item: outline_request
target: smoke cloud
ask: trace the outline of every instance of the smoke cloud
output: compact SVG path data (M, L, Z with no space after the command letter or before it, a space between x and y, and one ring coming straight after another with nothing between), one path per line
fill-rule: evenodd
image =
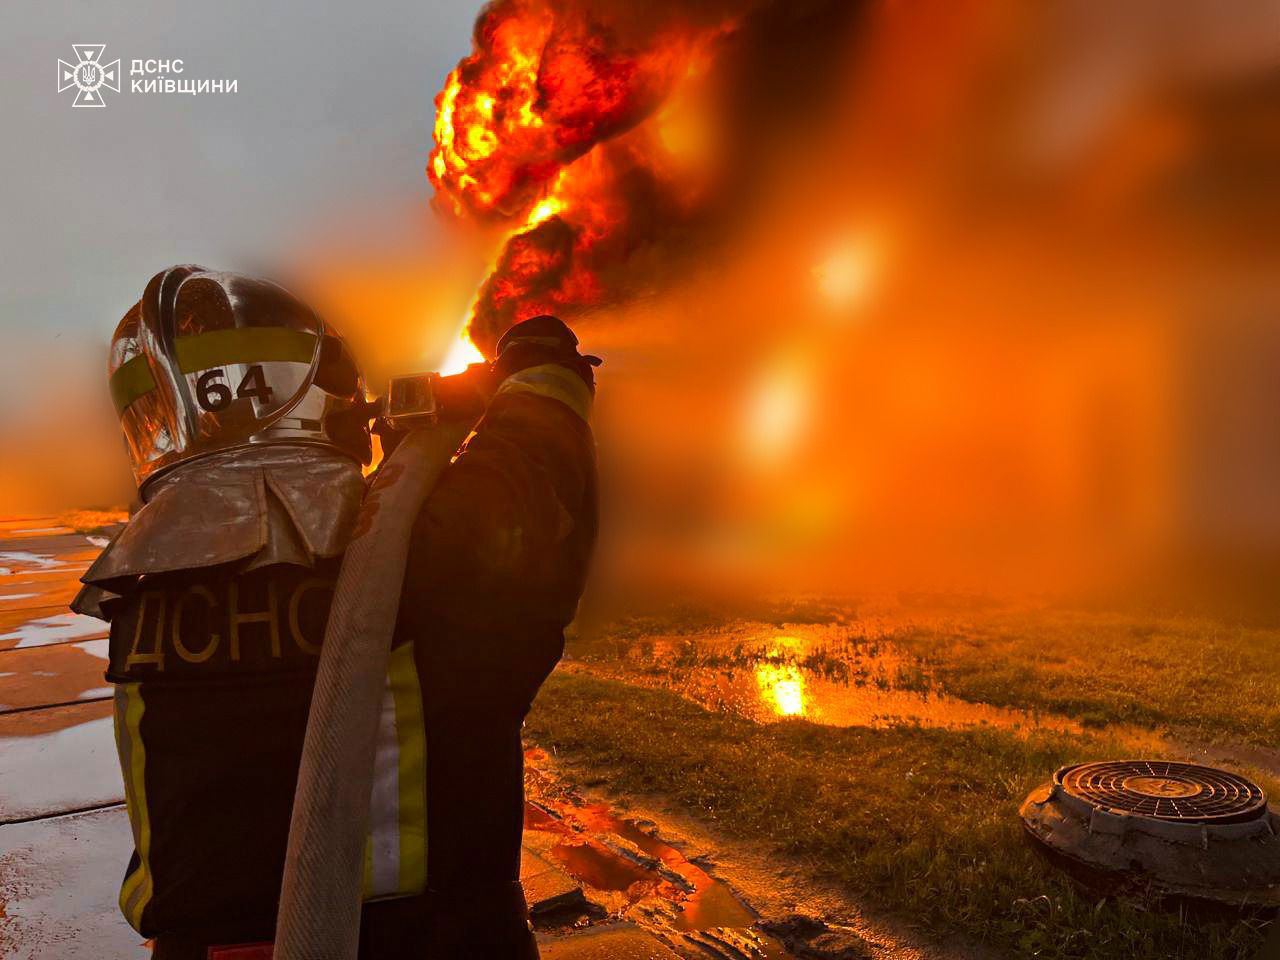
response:
M680 275L691 245L707 243L749 204L753 183L777 149L832 101L830 79L848 56L865 4L834 0L632 4L594 0L552 5L542 0L501 0L486 7L476 23L473 52L458 65L437 100L436 146L428 168L441 206L462 218L505 229L507 238L471 312L470 337L486 353L507 325L540 312L569 315L620 300Z

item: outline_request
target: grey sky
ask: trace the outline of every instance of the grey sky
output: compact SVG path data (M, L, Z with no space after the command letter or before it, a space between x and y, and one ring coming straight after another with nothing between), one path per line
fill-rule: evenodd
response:
M0 186L4 225L0 240L0 335L11 348L0 352L0 418L24 369L43 367L42 356L91 337L100 343L152 273L173 262L190 261L241 268L306 235L328 207L356 202L426 204L431 192L423 171L430 143L433 97L451 66L466 52L479 0L389 0L365 4L331 0L176 0L8 0L0 33ZM122 88L103 109L72 109L72 91L56 93L57 59L75 60L72 43L106 43L105 62L121 58ZM182 58L185 78L235 78L237 94L180 96L128 92L130 59Z

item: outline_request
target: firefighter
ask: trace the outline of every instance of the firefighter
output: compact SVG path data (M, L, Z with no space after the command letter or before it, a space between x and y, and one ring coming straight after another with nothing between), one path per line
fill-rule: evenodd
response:
M397 628L398 637L412 642L423 687L427 737L428 877L428 926L432 958L537 958L538 951L527 921L519 873L524 806L521 725L537 691L563 654L564 634L581 595L598 526L594 442L587 422L595 390L593 368L600 360L579 354L577 338L560 319L542 315L514 326L498 341L492 377L497 390L461 455L444 473L415 522Z
M74 609L111 621L109 680L115 685L115 727L135 848L121 888L120 905L132 927L154 940L156 960L269 957L293 795L311 691L338 566L360 507L372 412L358 368L338 334L311 310L274 284L182 265L157 274L117 328L109 358L110 382L143 506L87 572ZM591 367L564 324L543 317L508 332L494 366L490 409L417 518L397 631L385 683L367 842L361 957L537 956L517 883L522 792L519 723L558 654L577 600L595 530L594 460L585 420L593 390Z
M209 947L271 940L291 806L312 684L337 568L359 509L364 487L361 468L371 454L363 379L342 339L308 308L274 284L188 265L157 273L115 330L109 357L109 381L143 506L91 567L73 609L110 620L108 680L114 685L116 736L135 848L121 888L119 904L131 926L154 941L156 960L206 957ZM421 723L396 730L407 743L424 737ZM389 894L419 893L409 875Z

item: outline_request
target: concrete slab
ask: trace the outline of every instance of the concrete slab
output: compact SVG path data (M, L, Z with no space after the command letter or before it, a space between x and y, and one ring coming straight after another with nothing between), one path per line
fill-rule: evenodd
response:
M110 702L89 702L81 704L0 715L0 823L64 813L123 800L123 785L115 749Z
M28 622L38 619L42 619L69 612L66 606L48 602L40 596L42 602L37 606L21 605L0 605L0 637L9 634Z
M79 579L99 554L106 541L102 537L71 533L63 535L15 537L0 531L0 615L17 610L50 607L46 615L66 612L66 606L79 590ZM41 530L38 526L24 529ZM12 628L10 623L1 633Z
M9 571L2 576L12 576L84 569L95 560L101 551L100 547L84 538L78 536L74 538L47 540L8 541L0 543L0 570Z
M44 515L23 515L21 516L10 516L0 519L0 531L9 532L18 528L42 526L53 526L61 523L56 517Z
M630 924L617 925L540 941L540 950L543 960L679 960L678 955L649 934Z
M55 518L31 518L33 519L17 520L0 522L0 536L7 538L40 537L74 534L76 530L62 524Z
M25 550L58 556L75 554L91 547L97 548L103 538L94 534L92 541L85 535L66 528L46 527L48 528L30 528L30 532L21 535L13 531L0 531L0 553ZM40 533L42 529L49 532Z
M0 959L5 960L97 960L109 958L145 960L150 954L139 935L127 926L116 903L119 885L133 847L127 817L122 807L0 827Z
M0 519L0 536L18 536L35 531L32 535L41 535L39 529L54 529L73 532L77 529L82 531L91 527L96 530L100 529L109 532L121 527L128 518L128 512L123 509L107 509L105 510L80 510L58 516L10 516Z
M47 610L51 613L66 612L69 605L81 588L80 577L83 573L77 569L69 571L53 571L41 574L0 574L0 611L7 612L19 610ZM31 618L42 614L30 613Z
M0 520L0 537L9 538L18 538L26 536L47 536L51 533L56 534L75 533L73 529L65 525L59 518L50 516L29 516L27 517L10 517Z
M520 877L530 912L535 917L564 910L587 908L587 901L580 884L565 872L561 867L532 851L527 846L522 849Z
M109 698L113 690L103 677L108 661L108 639L100 638L91 640L4 651L0 652L0 713L40 706Z

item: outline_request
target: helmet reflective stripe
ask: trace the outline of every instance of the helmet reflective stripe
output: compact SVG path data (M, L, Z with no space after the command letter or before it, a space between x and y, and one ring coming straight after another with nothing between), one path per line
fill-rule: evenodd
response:
M290 362L310 365L314 361L319 338L313 334L282 327L248 327L217 330L176 339L175 346L179 369L184 375L227 365L275 362ZM157 387L144 354L124 363L110 378L110 388L118 412L122 412L130 403Z
M420 689L412 643L405 643L391 650L375 748L374 777L370 801L369 834L366 842L363 893L364 899L415 894L426 889L425 731Z
M152 376L144 355L137 355L117 369L110 377L109 384L112 398L118 414L123 412L131 403L155 389L155 382Z

